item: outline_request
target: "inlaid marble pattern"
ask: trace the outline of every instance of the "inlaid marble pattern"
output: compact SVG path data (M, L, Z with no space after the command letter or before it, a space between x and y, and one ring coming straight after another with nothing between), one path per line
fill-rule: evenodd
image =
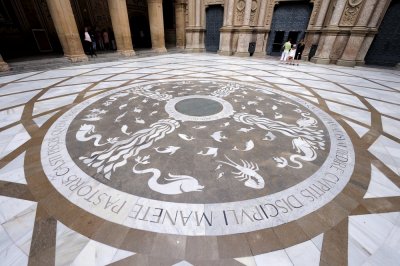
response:
M49 71L0 76L0 256L2 265L362 265L396 265L399 260L400 232L399 228L400 198L400 143L398 126L400 122L400 74L397 70L326 66L304 63L299 66L288 66L272 60L252 58L247 59L204 54L168 54L158 56L68 67Z

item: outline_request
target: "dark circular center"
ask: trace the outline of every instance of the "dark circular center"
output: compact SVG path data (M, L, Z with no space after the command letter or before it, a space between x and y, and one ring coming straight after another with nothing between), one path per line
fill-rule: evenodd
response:
M216 101L208 99L200 98L190 98L192 99L187 99L180 101L175 105L175 109L179 112L186 115L193 116L208 116L216 114L222 111L223 107L222 104Z

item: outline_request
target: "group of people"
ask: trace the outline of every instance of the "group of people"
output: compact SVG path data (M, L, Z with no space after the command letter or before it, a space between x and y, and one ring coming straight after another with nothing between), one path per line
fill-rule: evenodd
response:
M97 50L115 50L115 40L114 40L112 31L109 32L108 30L104 29L102 31L95 29L97 30L91 30L90 27L85 27L84 32L83 41L84 39L84 48L86 53L92 57L95 56L97 57Z
M290 38L282 47L283 51L281 56L280 61L291 65L296 65L296 63L298 67L305 45L304 40L301 40L297 45L292 43Z

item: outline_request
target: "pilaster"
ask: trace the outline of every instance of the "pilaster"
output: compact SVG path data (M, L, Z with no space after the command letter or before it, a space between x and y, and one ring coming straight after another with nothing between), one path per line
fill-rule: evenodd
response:
M177 48L185 49L185 14L186 2L183 0L175 0L175 8L176 28L176 44Z
M218 54L223 55L231 55L233 54L232 50L232 46L233 26L233 20L234 0L225 0L224 11L224 22L223 26L220 31L220 46L218 52Z
M252 28L250 26L251 8L252 4L252 0L246 0L245 5L244 15L242 27L239 28L238 31L239 32L237 49L235 53L233 54L236 56L244 57L249 56L248 47L252 32Z

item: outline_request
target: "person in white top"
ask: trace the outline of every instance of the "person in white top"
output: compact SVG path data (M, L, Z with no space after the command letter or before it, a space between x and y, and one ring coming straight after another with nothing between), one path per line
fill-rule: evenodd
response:
M292 65L294 65L294 60L296 53L296 45L294 44L289 52L288 57L288 62L286 62Z
M93 57L94 54L97 56L97 54L94 53L92 41L92 40L88 31L88 27L85 27L84 38L84 46L87 54L88 52L91 57Z

